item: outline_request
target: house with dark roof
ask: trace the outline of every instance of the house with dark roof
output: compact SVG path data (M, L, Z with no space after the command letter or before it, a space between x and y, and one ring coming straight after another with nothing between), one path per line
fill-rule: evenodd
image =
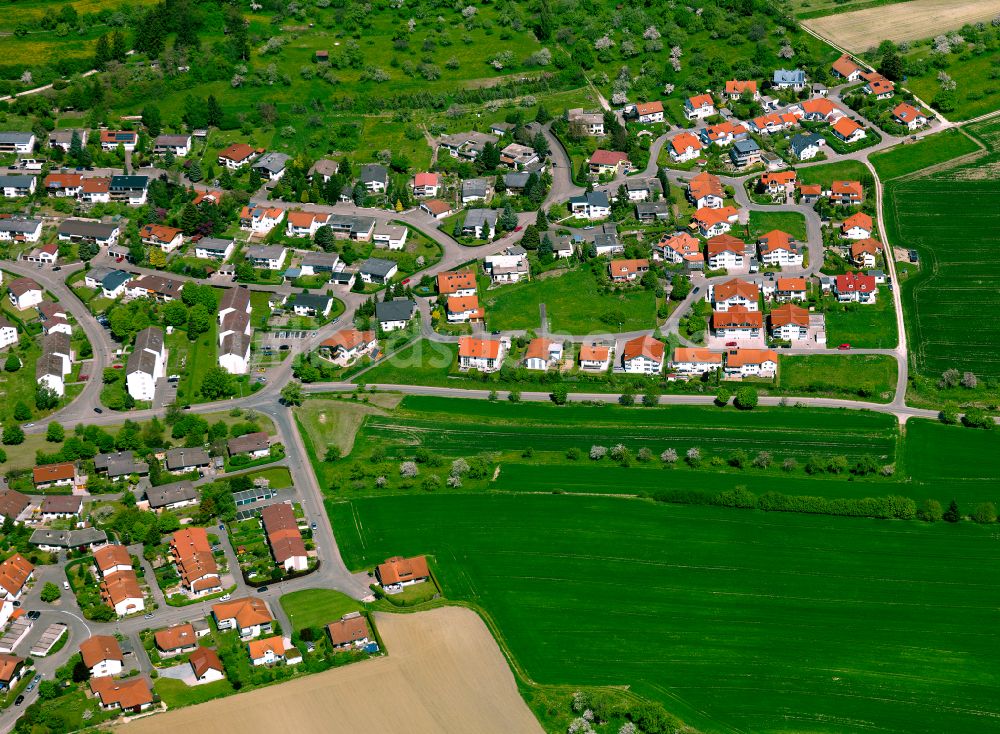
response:
M199 447L190 448L188 447L182 447L169 450L165 452L166 467L168 471L176 473L182 473L209 466L210 462L210 458L207 452L203 449Z
M376 193L383 192L387 189L388 181L388 171L384 166L377 164L367 164L361 167L359 175L359 181L369 193Z
M156 382L165 375L166 354L163 328L150 326L137 333L134 346L126 364L126 384L129 394L136 400L153 401L155 394Z
M375 315L381 329L387 332L405 328L415 312L417 303L408 299L394 299L386 302L377 302Z
M139 485L150 508L157 512L161 512L165 510L171 510L196 504L199 500L199 494L195 486L189 481L182 481L153 487L147 480L143 480Z

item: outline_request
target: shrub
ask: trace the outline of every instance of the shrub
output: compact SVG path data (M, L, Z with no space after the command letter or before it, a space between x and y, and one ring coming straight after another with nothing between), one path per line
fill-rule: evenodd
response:
M590 459L595 460L599 460L603 458L607 453L607 448L603 446L595 445L591 447L589 454Z

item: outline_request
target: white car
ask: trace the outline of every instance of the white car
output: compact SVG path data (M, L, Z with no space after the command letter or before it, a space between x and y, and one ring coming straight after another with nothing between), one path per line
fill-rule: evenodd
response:
M70 585L68 581L64 581L63 584L64 591L65 590L70 590Z
M231 596L231 594L227 593L220 597L220 601L224 602L230 600Z

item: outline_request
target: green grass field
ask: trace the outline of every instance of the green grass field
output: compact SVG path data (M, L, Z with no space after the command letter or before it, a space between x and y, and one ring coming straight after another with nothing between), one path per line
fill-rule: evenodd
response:
M950 129L938 134L934 135L912 144L897 146L890 149L873 155L870 160L882 181L898 178L979 150L979 146L959 129Z
M871 177L871 173L861 162L852 160L845 160L836 162L798 168L796 172L801 183L806 184L821 184L827 189L834 180L860 180Z
M985 570L1000 560L1000 549L989 530L967 523L957 527L801 516L777 516L589 496L419 495L331 502L329 514L349 568L369 568L388 555L428 553L435 557L445 597L473 602L486 611L528 677L541 685L628 685L633 692L661 701L668 709L704 732L930 732L987 730L1000 712L1000 679L996 671L992 627L1000 586Z
M856 348L892 349L898 345L898 335L891 293L886 286L880 286L876 303L871 305L860 305L850 311L830 311L826 315L827 343L834 347L847 342Z
M881 402L887 402L892 399L897 373L896 359L886 355L848 355L819 355L783 356L780 363L779 386L784 390L796 395L803 395L813 392L835 395L861 396Z
M653 293L642 288L630 288L620 294L600 294L594 274L587 269L579 268L558 276L505 286L487 292L483 297L483 304L486 310L488 328L492 330L537 329L541 327L539 305L544 302L551 331L579 335L648 329L655 324L655 299Z
M805 19L861 10L905 1L903 0L791 0L790 5L792 11L797 18Z
M800 242L805 242L807 238L806 221L804 216L797 212L780 212L758 211L750 211L749 225L750 235L756 237L776 229L784 231Z
M951 121L967 120L996 110L1000 101L1000 95L995 80L991 76L995 62L995 52L986 51L978 55L960 53L948 55L944 71L956 80L958 84L954 108L945 112L945 117ZM933 104L940 91L938 75L941 70L936 64L927 64L923 74L909 76L905 85L913 94ZM929 59L933 57L928 46L924 46L909 55ZM936 35L936 31L928 28L928 37Z
M154 683L154 690L171 709L205 702L217 698L230 695L236 692L230 682L225 679L195 686L188 686L183 681L166 678L159 678Z
M363 605L352 598L331 589L308 589L285 594L280 599L281 605L295 629L300 630L305 627L324 627L328 624L338 620L346 613L363 610Z

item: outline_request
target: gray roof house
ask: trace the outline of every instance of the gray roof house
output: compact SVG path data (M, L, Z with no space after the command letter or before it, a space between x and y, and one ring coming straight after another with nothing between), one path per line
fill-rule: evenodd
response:
M796 157L801 158L804 151L812 147L817 147L825 145L825 139L820 135L816 133L800 133L793 136L790 141L790 148Z
M463 201L476 198L484 199L488 198L490 189L490 182L484 178L475 178L462 181L462 197Z
M388 171L384 166L377 164L366 164L360 168L359 180L365 187L368 191L377 190L383 190L387 187L388 181Z
M207 452L201 448L196 447L194 448L181 448L171 449L166 452L166 461L167 469L171 471L182 471L204 466L208 466L210 462L210 458Z
M392 277L398 269L396 261L380 258L367 258L360 266L358 271L366 282L383 283Z
M772 82L773 86L780 88L788 88L803 89L806 83L806 75L804 71L799 69L791 70L780 69L774 71Z
M107 536L105 531L93 527L71 530L54 530L42 527L35 530L29 538L29 543L44 548L61 548L68 549L107 543Z
M179 504L188 504L198 500L199 494L194 485L189 481L182 481L155 487L145 485L145 495L149 503L150 508L155 509L167 508Z
M95 469L99 472L106 472L110 479L135 474L147 474L149 470L148 464L144 462L136 462L133 451L120 451L118 452L97 454L94 458Z
M467 230L472 228L495 229L498 219L498 212L491 209L470 209L467 213L462 227Z
M290 156L284 153L272 152L268 152L253 163L252 169L256 170L264 176L272 180L278 178L283 174L288 161L290 160Z
M376 318L381 324L395 322L408 322L412 317L417 305L414 301L407 299L396 299L389 301L376 303Z
M531 174L525 171L504 174L503 179L505 185L508 189L517 190L523 189L527 182Z

